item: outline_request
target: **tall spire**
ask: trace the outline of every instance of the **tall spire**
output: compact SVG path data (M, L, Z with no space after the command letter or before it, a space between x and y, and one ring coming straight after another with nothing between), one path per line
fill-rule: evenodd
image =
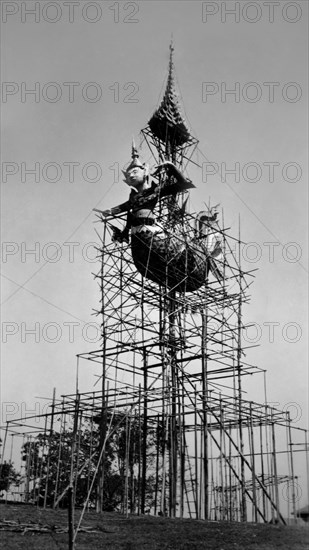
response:
M175 89L175 84L174 67L173 54L174 52L173 39L172 37L171 42L169 47L170 49L169 64L168 77L166 90L165 94L168 93L173 95L177 102L177 97Z
M187 124L183 116L182 116L176 91L175 81L173 56L174 50L173 40L171 40L170 47L169 63L167 83L162 102L149 121L149 126L153 134L163 142L175 147L183 145L189 141L191 137Z

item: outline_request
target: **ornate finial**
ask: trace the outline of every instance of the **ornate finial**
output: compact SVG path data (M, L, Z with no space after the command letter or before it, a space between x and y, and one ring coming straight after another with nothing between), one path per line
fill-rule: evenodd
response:
M173 33L171 36L171 40L169 48L170 48L170 62L174 61L173 60L174 45L173 42Z
M145 164L142 163L139 158L139 154L135 145L134 139L132 136L132 145L131 154L132 160L130 164L124 173L126 173L131 169L134 167L139 167L144 169L145 168Z
M173 146L179 146L188 142L191 138L189 129L183 116L182 115L176 91L174 71L174 64L173 57L174 49L173 36L169 47L170 51L169 58L168 75L166 87L163 98L160 105L151 118L148 123L153 134L163 142L173 144Z
M175 96L176 96L175 87L174 70L174 66L173 55L174 51L173 36L172 36L169 48L170 50L169 63L169 67L167 85L167 91Z
M132 135L132 153L131 155L133 160L139 158L139 154L136 148L134 138Z

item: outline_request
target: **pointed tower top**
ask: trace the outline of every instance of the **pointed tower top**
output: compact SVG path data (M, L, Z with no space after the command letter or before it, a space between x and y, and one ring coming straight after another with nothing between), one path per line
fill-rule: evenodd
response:
M169 48L170 48L169 67L168 73L167 88L170 92L176 95L175 88L174 68L173 55L174 51L173 38L171 38L171 42Z
M158 138L165 143L175 147L183 145L189 141L191 137L188 127L184 118L181 113L175 85L174 65L173 56L174 50L173 39L172 37L169 49L170 49L168 75L166 87L162 101L159 107L149 121L149 126L153 134Z

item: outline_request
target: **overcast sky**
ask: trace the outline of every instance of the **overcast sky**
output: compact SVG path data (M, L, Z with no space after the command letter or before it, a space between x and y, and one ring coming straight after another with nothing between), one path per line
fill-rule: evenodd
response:
M74 391L76 355L98 347L89 340L96 338L96 331L84 331L84 325L93 322L92 310L98 307L99 293L91 274L99 269L87 244L96 241L93 208L105 209L127 199L128 189L116 172L129 161L132 133L139 144L139 134L158 104L166 81L170 39L173 34L177 80L184 110L192 132L200 141L197 161L204 164L204 171L188 167L188 174L197 186L191 194L191 209L199 211L203 202L222 205L226 223L237 235L240 217L242 239L251 245L243 249L243 268L258 268L251 292L251 306L245 310L245 321L256 323L256 329L246 336L261 345L250 352L248 360L267 370L268 399L282 409L294 401L291 413L297 409L297 426L306 427L307 421L307 207L307 51L308 45L307 2L226 2L228 10L236 6L235 14L227 14L224 2L175 1L147 2L36 2L9 2L2 2L2 240L2 398L4 402L4 421L34 408L37 396L50 397L55 385L58 395ZM263 402L262 380L247 381L248 398ZM83 389L92 389L94 369L84 367L81 374ZM213 174L207 160L217 163L219 173ZM36 325L37 336L25 333ZM236 172L223 178L225 168ZM36 167L37 175L25 172ZM24 252L36 249L36 256ZM145 149L144 161L151 160Z

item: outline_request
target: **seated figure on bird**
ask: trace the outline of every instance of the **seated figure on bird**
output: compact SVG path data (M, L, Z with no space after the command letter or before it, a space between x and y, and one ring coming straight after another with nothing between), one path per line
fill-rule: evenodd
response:
M129 241L129 236L131 232L131 250L134 263L138 271L145 277L157 283L179 291L189 292L199 289L205 282L210 268L216 277L220 279L220 271L213 261L221 252L218 240L205 212L202 217L196 219L196 228L192 226L192 216L190 219L191 223L184 223L186 202L182 207L178 206L176 199L177 195L195 187L171 161L165 161L155 167L154 172L150 175L148 166L140 161L138 153L134 145L132 151L132 159L127 169L123 171L127 185L131 188L129 200L111 209L102 212L104 217L117 215L123 212L127 212L127 221L123 230L113 226L113 240L120 243ZM160 200L165 197L170 197L167 205L168 213L163 224L158 222L155 209ZM203 229L198 228L201 218ZM151 181L150 176L158 179Z

